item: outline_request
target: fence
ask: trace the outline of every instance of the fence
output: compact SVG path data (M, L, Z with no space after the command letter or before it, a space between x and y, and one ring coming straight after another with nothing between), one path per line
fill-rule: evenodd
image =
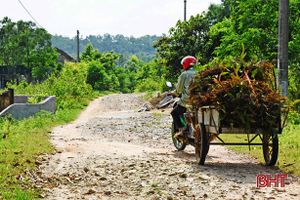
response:
M31 81L31 70L27 69L26 67L22 65L12 66L6 66L0 65L0 88L4 88L6 87L8 82L14 81L18 83L19 82L23 80Z
M3 92L0 96L0 112L2 111L9 106L14 103L14 93L13 89L8 89L8 91Z

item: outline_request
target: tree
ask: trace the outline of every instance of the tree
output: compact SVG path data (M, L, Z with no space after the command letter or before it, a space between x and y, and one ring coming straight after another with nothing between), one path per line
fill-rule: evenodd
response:
M164 85L165 85L165 67L153 60L153 61L146 63L142 63L138 69L136 75L136 84L135 91L141 92L152 91L160 91L162 90Z
M149 62L144 62L134 55L127 61L121 65L116 64L120 58L118 54L111 52L99 52L98 49L94 49L93 45L89 44L85 49L82 54L81 58L82 62L86 62L88 66L87 81L94 89L102 91L106 90L115 91L119 91L127 93L136 91L143 92L157 90L155 91L161 90L162 82L164 82L164 78L165 72L163 68L158 65L155 61Z
M88 64L87 81L94 89L102 91L108 90L111 91L115 90L119 90L120 85L116 72L117 72L116 67L117 69L116 62L119 57L119 55L112 52L101 53L96 49L94 49L93 45L89 43L85 49L82 54L81 59L82 62L87 62Z
M221 41L220 45L214 51L215 55L222 59L231 56L235 57L240 55L243 50L246 54L246 59L250 60L253 59L258 59L273 60L277 58L277 45L278 5L277 1L273 0L268 1L256 0L235 1L225 0L225 4L230 8L230 17L214 25L211 29L210 34L214 37L219 37Z
M113 74L108 73L103 65L95 61L92 61L88 63L88 67L87 82L88 84L92 85L93 88L97 90L104 91L110 91L115 90L118 88L119 84L116 79L116 76Z
M300 92L299 88L300 78L300 61L299 57L300 53L300 11L300 2L297 0L291 0L290 2L289 23L289 74L289 96L293 99L300 99ZM299 107L299 113L300 111L300 105Z
M157 50L157 57L161 63L168 67L167 76L171 78L177 77L180 71L180 61L183 57L187 55L191 55L196 56L199 60L199 64L204 64L208 62L212 59L212 54L215 48L219 43L219 39L216 37L211 37L209 34L210 27L221 20L228 15L223 5L213 5L209 7L208 12L200 14L193 16L187 21L178 21L175 27L174 27L169 30L169 34L164 36L156 42L154 46Z
M26 22L21 20L17 22L12 22L7 16L4 19L0 21L0 63L7 66L14 67L18 65L24 66L32 71L32 75L34 79L38 81L43 80L48 77L48 75L55 71L57 67L57 63L56 63L58 56L57 52L52 48L51 43L51 35L45 30L41 28L37 28L33 22Z
M221 42L219 46L215 50L214 55L221 59L225 59L229 57L236 57L240 55L243 50L246 54L245 60L268 60L273 61L277 60L278 52L278 1L276 0L247 0L241 1L225 0L224 3L230 10L230 17L216 24L211 28L210 33L212 37L219 37ZM299 11L300 4L299 0L290 0L289 25L289 42L288 46L289 58L289 96L293 99L300 98L299 86L300 80L300 65L299 61L300 47L300 9Z
M82 61L90 62L89 61L100 59L99 58L101 57L101 53L96 49L95 50L93 46L90 42L85 48L85 49L82 53L80 59Z

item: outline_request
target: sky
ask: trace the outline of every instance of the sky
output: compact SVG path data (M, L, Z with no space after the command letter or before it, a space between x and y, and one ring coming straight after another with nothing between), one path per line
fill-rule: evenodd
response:
M21 2L31 14L38 24L52 34L73 37L76 35L76 31L79 30L81 36L96 35L101 35L108 33L112 35L121 34L129 36L139 37L145 35L158 35L167 34L169 29L175 26L178 20L183 20L184 12L184 0L0 0L0 20L7 16L14 21L22 20L27 21L34 21L21 5ZM222 0L187 0L187 18L207 10L211 3L219 4Z

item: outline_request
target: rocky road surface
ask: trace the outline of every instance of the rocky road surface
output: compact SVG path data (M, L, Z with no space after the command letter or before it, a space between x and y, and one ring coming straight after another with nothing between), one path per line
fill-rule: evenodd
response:
M141 95L131 94L115 94L100 98L92 102L76 121L67 125L56 127L53 131L51 137L52 142L57 150L56 154L44 157L42 162L34 176L35 185L42 190L41 198L46 199L159 199L251 199L300 199L300 187L298 179L290 175L285 182L285 187L256 188L256 175L261 174L278 174L283 173L275 169L263 166L254 159L244 155L234 153L221 146L211 146L205 166L200 166L196 163L193 147L188 147L182 152L176 151L172 143L170 135L170 127L171 121L170 110L156 110L149 112L137 112L143 103Z

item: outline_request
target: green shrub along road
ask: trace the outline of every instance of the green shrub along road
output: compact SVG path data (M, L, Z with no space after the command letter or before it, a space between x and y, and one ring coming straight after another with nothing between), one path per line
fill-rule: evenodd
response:
M38 156L45 153L54 153L54 150L49 141L49 133L51 132L51 128L59 124L63 121L68 121L74 119L80 110L70 110L63 112L69 116L64 116L64 118L60 118L58 112L56 116L45 112L38 113L35 117L20 121L14 121L7 119L3 119L0 142L0 195L5 199L30 199L36 195L35 191L30 189L30 184L27 180L26 176L24 172L35 168ZM5 139L2 138L5 134Z

